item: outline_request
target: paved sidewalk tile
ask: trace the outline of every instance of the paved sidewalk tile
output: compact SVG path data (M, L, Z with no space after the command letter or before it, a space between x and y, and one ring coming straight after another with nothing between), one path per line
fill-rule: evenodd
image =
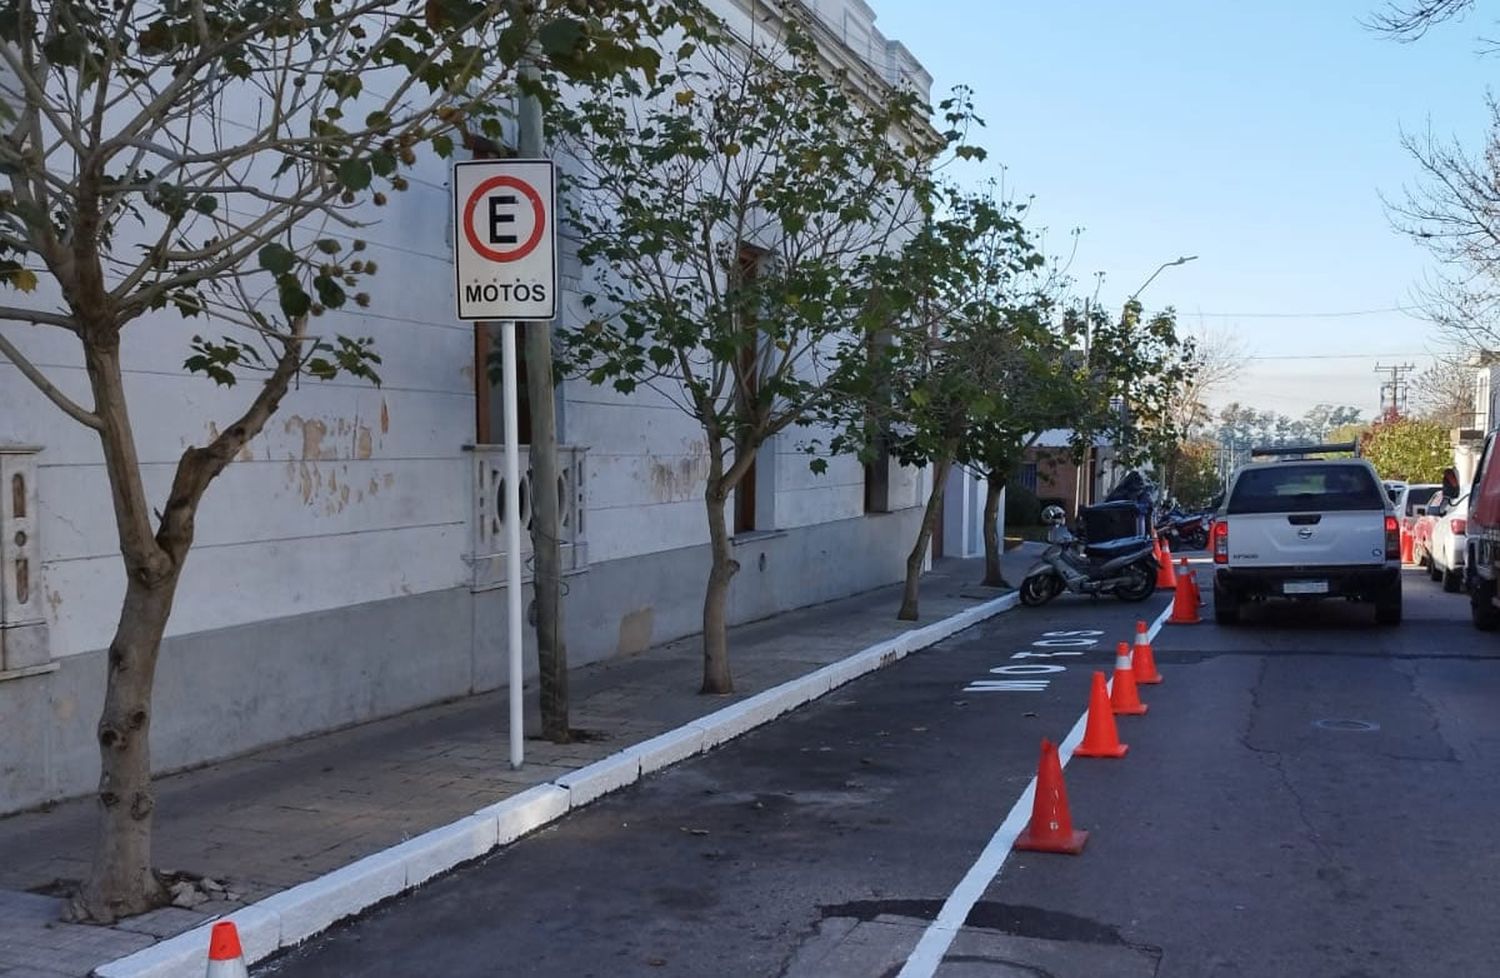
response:
M0 818L0 978L16 974L81 978L99 965L196 926L204 920L334 870L597 760L908 630L963 611L996 593L975 587L982 562L947 560L923 578L921 623L896 623L899 587L890 587L735 628L730 637L737 692L729 697L698 696L702 647L694 637L573 670L570 675L572 722L591 738L565 746L529 738L525 767L515 772L508 765L507 702L502 690L275 747L157 781L155 857L158 868L200 874L224 884L235 899L215 900L192 911L170 908L107 928L59 923L62 901L45 895L57 881L78 879L86 870L93 843L94 804L91 798L71 800L41 811ZM529 686L527 731L539 730L534 688ZM1006 572L1016 575L1031 557L1007 554Z

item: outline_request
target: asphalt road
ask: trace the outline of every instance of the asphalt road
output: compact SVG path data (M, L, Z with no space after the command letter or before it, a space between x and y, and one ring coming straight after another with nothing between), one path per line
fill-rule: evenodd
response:
M934 971L941 978L1044 976L1063 978L1493 975L1500 966L1500 934L1491 917L1500 900L1500 857L1490 824L1499 812L1500 640L1471 630L1465 603L1412 572L1406 583L1406 623L1381 630L1359 606L1307 605L1236 627L1166 626L1155 646L1166 683L1144 690L1151 714L1119 721L1131 753L1123 760L1072 759L1066 772L1075 823L1092 833L1081 856L1010 853L997 877L981 879L976 902ZM1130 637L1136 617L1161 611L1165 595L1141 607L1064 598L1041 610L1020 609L894 665L712 753L652 776L489 858L340 927L256 971L290 978L390 976L764 976L851 978L896 975L1034 776L1040 738L1063 739L1083 712L1091 670L1112 665L1114 642Z

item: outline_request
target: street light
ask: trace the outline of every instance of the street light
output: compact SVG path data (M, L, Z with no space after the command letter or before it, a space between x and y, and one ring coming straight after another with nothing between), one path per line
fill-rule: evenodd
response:
M1174 260L1166 262L1156 269L1147 280L1129 297L1132 300L1136 299L1151 283L1161 272L1167 268L1182 265L1197 259L1198 256L1184 256Z

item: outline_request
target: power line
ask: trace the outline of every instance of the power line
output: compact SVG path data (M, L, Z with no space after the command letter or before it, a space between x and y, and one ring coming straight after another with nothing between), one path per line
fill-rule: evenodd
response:
M1408 314L1420 314L1423 310L1413 307L1394 306L1374 309L1343 311L1308 312L1205 312L1197 311L1187 314L1205 318L1244 318L1248 319L1259 318L1287 318L1291 319L1310 318L1344 318L1386 314L1396 312Z
M1365 361L1372 360L1378 361L1387 358L1432 357L1437 355L1425 351L1405 352L1386 351L1373 354L1258 354L1246 356L1242 359L1259 361L1270 360L1349 360Z

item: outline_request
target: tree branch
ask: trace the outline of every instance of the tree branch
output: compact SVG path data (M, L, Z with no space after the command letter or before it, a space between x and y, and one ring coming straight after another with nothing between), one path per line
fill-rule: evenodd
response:
M102 421L97 415L82 407L65 395L2 334L0 334L0 352L50 400L71 417L80 423L94 430L102 430Z

